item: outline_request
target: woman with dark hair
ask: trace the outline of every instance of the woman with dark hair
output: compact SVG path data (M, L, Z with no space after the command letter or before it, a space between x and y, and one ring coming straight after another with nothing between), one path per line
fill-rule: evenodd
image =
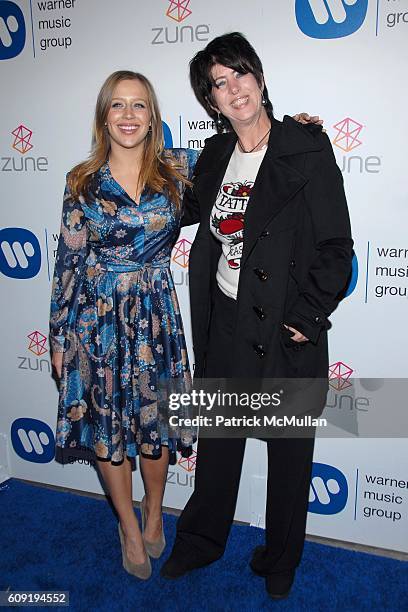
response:
M323 409L327 390L328 357L327 342L328 318L340 300L351 270L352 244L349 220L341 173L335 162L330 142L318 125L303 126L286 115L282 123L275 119L265 83L261 61L248 41L239 32L217 37L194 57L190 65L190 79L196 97L216 123L219 134L208 139L196 166L193 189L187 189L184 198L184 223L200 223L190 255L190 292L196 377L240 379L308 378L320 383L310 396L307 390L301 395L305 412L317 417ZM266 578L266 589L272 598L283 598L289 593L303 550L314 442L314 428L311 435L304 437L286 435L267 439L268 469L265 546L255 548L250 566L255 573ZM217 439L199 438L195 489L178 522L176 539L171 556L162 568L162 576L176 578L219 559L223 554L234 515L245 446L243 438Z
M148 79L138 72L118 71L108 76L99 93L95 113L92 151L88 160L79 164L68 174L63 206L61 231L56 259L51 303L50 338L53 353L52 362L60 383L60 390L56 442L56 459L64 464L83 457L95 459L118 515L123 562L126 571L142 579L151 577L150 557L159 558L165 546L162 524L162 504L168 464L176 462L176 450L189 457L193 440L187 429L182 439L164 423L158 408L161 381L171 379L188 384L190 375L182 323L170 266L171 251L179 233L182 195L192 173L198 153L184 149L164 150L162 123L155 93ZM132 485L132 467L138 454L146 493L142 503L142 534L133 508Z

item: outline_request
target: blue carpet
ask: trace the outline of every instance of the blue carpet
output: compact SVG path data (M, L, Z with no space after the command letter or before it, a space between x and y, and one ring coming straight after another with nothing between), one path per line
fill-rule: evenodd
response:
M46 489L10 480L0 490L1 549L0 554L0 590L66 590L70 592L70 610L127 611L222 611L237 610L250 611L272 609L296 611L387 611L408 610L407 563L362 553L358 553L307 542L302 560L290 598L280 602L271 602L264 589L264 580L252 574L248 566L252 548L263 543L263 530L245 526L234 526L223 559L176 581L167 581L159 576L162 559L153 562L154 574L148 582L139 581L123 571L115 517L106 501ZM165 515L165 529L168 542L174 541L176 517Z

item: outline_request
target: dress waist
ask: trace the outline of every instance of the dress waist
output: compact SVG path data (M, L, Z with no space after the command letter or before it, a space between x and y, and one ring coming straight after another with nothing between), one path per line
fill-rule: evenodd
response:
M93 267L97 265L100 269L117 273L134 272L142 270L149 270L158 269L162 270L170 268L170 258L166 258L155 261L142 262L138 261L134 261L127 259L112 258L102 253L97 253L93 252L87 261L88 265Z

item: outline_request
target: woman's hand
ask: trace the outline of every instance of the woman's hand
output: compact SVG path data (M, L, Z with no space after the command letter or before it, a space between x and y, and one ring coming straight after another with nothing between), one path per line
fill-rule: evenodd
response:
M61 352L54 352L52 358L52 365L59 379L61 378L62 371L63 353Z
M303 124L313 123L319 125L323 125L323 120L321 120L319 116L311 116L307 113L303 112L304 113L300 113L293 116L293 119Z
M296 342L305 342L310 340L300 332L294 328L290 327L285 324L284 325L285 328L293 333L293 334L290 339Z

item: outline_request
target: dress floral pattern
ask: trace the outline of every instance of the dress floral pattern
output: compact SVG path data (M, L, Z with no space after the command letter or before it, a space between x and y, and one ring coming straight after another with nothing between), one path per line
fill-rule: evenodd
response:
M64 464L74 457L96 457L120 464L125 456L133 459L138 453L153 458L160 458L162 445L168 445L171 463L175 463L177 449L186 457L191 453L192 432L187 430L175 433L168 427L159 407L162 382L171 379L188 384L190 380L188 358L179 307L170 268L171 252L179 232L180 212L165 194L143 192L138 206L114 179L107 162L94 177L90 191L93 197L74 199L66 186L51 298L50 341L54 351L63 352L63 365L61 378L56 440L56 459ZM198 153L188 149L174 149L169 151L179 164L184 175L191 179ZM181 196L184 185L180 183L178 187Z

